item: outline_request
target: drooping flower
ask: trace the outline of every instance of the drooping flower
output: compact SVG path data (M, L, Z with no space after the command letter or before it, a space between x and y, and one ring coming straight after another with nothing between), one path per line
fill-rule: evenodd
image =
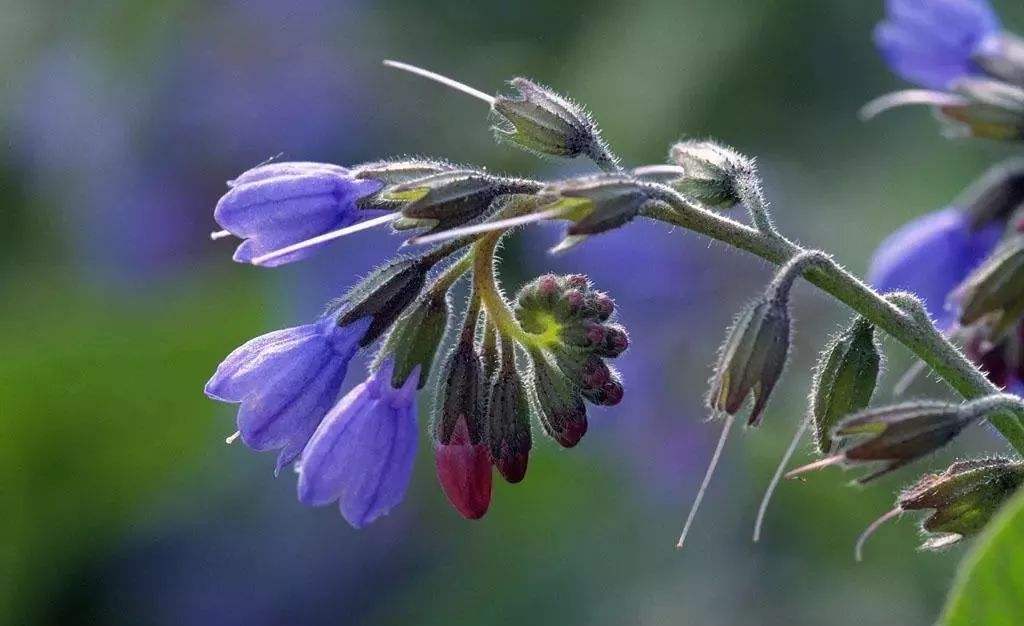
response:
M417 435L415 395L420 372L417 367L399 388L391 387L394 361L388 360L375 372L338 402L321 423L307 445L298 464L298 499L307 505L320 506L337 501L342 515L354 528L361 528L387 513L403 499L411 475L416 448Z
M886 19L878 24L874 33L875 42L890 68L902 78L927 88L942 90L947 89L956 79L982 73L973 58L987 38L1000 32L1002 25L987 0L886 0Z
M950 207L921 217L903 226L883 241L873 256L868 274L869 282L881 291L905 290L914 292L923 299L930 313L941 328L949 328L956 316L944 306L950 294L963 280L994 248L1002 233L1002 225L996 221L977 228L972 228L971 217L956 207Z
M216 220L227 232L246 240L236 249L233 259L239 262L250 262L260 256L355 223L361 217L356 201L378 191L383 184L377 180L356 178L350 170L336 165L311 162L283 162L262 165L249 170L228 184L231 188L218 202L214 214ZM317 247L311 246L268 260L264 265L275 266L292 262L309 256Z
M320 423L336 401L350 361L358 349L359 343L371 320L366 318L345 326L339 326L332 317L325 317L314 323L280 330L252 339L231 353L220 365L205 387L205 394L216 400L241 404L237 418L237 425L241 439L249 447L258 451L280 449L276 471L294 460L301 452Z

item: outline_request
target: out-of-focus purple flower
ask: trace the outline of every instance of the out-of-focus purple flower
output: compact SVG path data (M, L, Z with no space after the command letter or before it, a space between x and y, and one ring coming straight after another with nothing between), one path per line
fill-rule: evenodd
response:
M255 451L282 449L277 461L277 472L297 457L337 399L349 362L358 349L358 345L371 320L366 318L344 327L338 326L333 318L325 317L315 323L276 331L253 339L235 350L223 361L205 387L205 393L213 399L242 404L236 417L241 440Z
M950 207L921 217L905 225L885 239L874 254L868 274L869 281L880 291L905 290L914 292L922 298L940 328L949 328L956 316L945 306L949 295L963 280L994 248L1002 234L1002 225L997 221L976 229L972 228L970 217L957 207Z
M269 163L249 170L228 184L232 188L218 202L214 214L217 223L232 234L246 240L235 250L234 261L249 262L256 257L354 223L359 219L358 200L379 190L381 185L380 181L355 179L346 168L335 165L309 162ZM316 245L269 260L265 265L274 266L298 260L312 254Z
M389 360L343 398L330 412L317 429L303 453L298 465L298 497L301 502L315 506L325 505L337 500L342 514L353 527L361 528L387 513L403 499L410 479L415 455L417 436L415 395L419 376L419 367L415 368L400 388L390 386L395 362Z
M957 78L982 73L972 58L987 37L998 34L1001 29L1000 22L987 0L886 0L886 19L878 24L874 33L875 43L892 70L906 80L931 89L945 89Z

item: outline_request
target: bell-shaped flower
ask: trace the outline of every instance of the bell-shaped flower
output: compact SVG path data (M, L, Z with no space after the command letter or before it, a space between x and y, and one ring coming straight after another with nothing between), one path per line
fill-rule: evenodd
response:
M342 515L354 528L361 528L387 513L402 500L410 480L416 448L417 435L415 395L420 372L417 367L399 388L392 387L394 362L388 359L380 368L338 402L321 423L307 445L298 464L298 499L307 505L320 506L337 501Z
M339 326L332 317L325 317L314 323L280 330L252 339L231 353L220 365L205 387L205 393L213 399L241 404L237 418L237 425L241 439L248 446L257 451L281 449L277 465L277 472L299 455L317 427L336 401L350 361L370 323L369 317L345 326Z
M214 212L216 222L229 233L245 240L236 250L233 257L238 262L248 262L275 251L354 224L360 217L359 200L380 190L383 184L380 180L357 178L353 172L341 166L311 162L284 162L264 165L251 169L229 183L230 189L219 201ZM276 266L308 257L318 246L313 245L267 260L263 265Z
M891 69L902 78L926 88L946 90L956 79L982 73L974 58L987 38L997 35L1001 29L1000 21L987 0L886 0L886 18L877 25L874 34L875 43Z
M912 291L923 299L930 313L940 328L949 328L956 316L945 306L950 294L994 249L1002 233L1002 225L996 221L974 229L970 216L957 208L951 207L921 217L905 225L885 239L874 253L868 275L869 282L882 292L897 290Z

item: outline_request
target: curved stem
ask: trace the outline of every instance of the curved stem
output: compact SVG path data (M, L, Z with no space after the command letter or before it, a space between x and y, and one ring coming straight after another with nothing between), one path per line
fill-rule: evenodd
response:
M521 327L501 292L495 277L494 259L496 248L504 232L494 232L481 237L474 245L472 252L473 256L474 288L479 297L490 322L503 337L511 337L521 342L529 344L532 336Z
M1000 393L1000 389L995 385L934 326L917 299L909 294L896 298L899 304L881 295L832 260L828 263L807 268L803 274L805 278L884 330L914 353L964 398L969 399ZM778 265L783 265L806 250L778 234L763 232L707 210L692 205L670 187L648 182L646 186L653 197L660 201L646 207L645 213L648 217L692 230L746 251ZM1024 428L1020 420L1021 411L1005 410L989 418L990 422L1020 454L1024 454Z

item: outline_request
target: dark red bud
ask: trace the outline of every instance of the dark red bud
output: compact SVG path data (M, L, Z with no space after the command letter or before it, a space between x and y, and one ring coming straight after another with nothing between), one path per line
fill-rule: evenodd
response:
M565 295L565 299L568 305L569 305L570 313L574 314L580 310L584 304L585 300L584 294L580 291L574 289L566 292Z
M620 403L624 396L624 387L618 381L612 380L605 384L602 388L603 396L603 400L602 404L606 406L614 406Z
M612 380L611 372L601 359L595 356L590 356L584 364L581 384L584 389L591 389L595 390L599 389Z
M560 287L556 276L549 274L539 278L537 282L537 290L540 295L545 297L549 297L557 293Z
M567 286L574 289L585 290L589 289L589 280L585 275L577 274L567 275L565 280Z
M595 297L594 306L601 321L605 321L610 318L615 308L613 299L606 294L598 292Z
M517 483L522 481L526 475L529 457L529 451L515 452L504 448L501 453L500 458L492 459L495 466L507 482L512 483Z
M605 328L599 324L589 323L586 327L586 336L589 342L593 345L601 344L605 339Z
M485 443L470 444L465 420L461 419L456 426L449 445L435 444L435 457L438 480L447 499L462 516L468 519L479 519L487 512L491 498L492 468L488 448Z

